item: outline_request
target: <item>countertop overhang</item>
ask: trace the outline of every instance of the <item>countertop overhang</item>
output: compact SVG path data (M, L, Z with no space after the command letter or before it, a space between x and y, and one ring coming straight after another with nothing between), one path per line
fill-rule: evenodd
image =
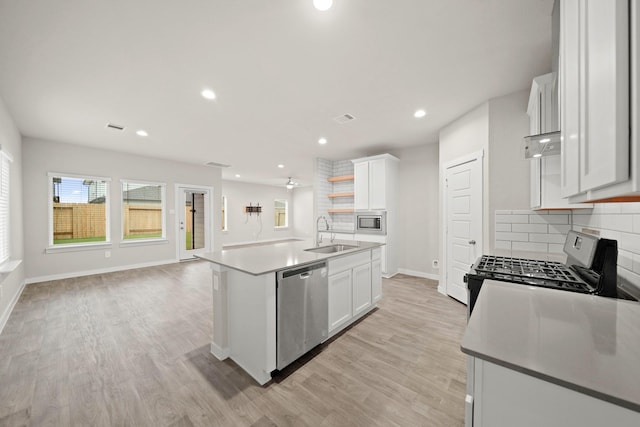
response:
M358 247L339 252L326 254L304 251L315 246L312 240L301 240L249 247L235 248L205 253L197 256L198 258L252 275L260 275L317 262L328 259L347 255L382 246L382 243L373 242L351 241L336 240L332 243L327 243L319 246L330 246L334 244L354 245Z
M491 280L485 280L462 341L461 348L464 353L577 391L640 412L640 303L629 301L521 285L517 285Z

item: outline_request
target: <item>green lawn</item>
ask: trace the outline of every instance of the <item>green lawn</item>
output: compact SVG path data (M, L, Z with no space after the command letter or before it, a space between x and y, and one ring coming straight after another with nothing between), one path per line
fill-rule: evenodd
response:
M192 233L189 231L188 231L184 234L186 234L186 244L185 248L188 250L192 249Z
M132 234L124 237L124 240L143 239L159 238L163 236L161 232L157 232L155 233L136 234Z
M79 238L65 239L54 239L54 245L63 244L87 243L92 242L102 242L106 241L106 237L104 236L100 236L96 237Z

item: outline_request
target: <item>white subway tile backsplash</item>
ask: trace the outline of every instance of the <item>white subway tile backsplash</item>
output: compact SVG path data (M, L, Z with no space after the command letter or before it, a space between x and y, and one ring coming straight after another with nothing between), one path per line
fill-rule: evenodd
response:
M565 236L571 228L571 226L569 225L549 224L551 225L548 225L548 230L550 234L561 234Z
M512 226L511 224L503 223L496 223L495 226L495 231L500 232L508 232L512 231Z
M623 214L640 214L640 203L636 202L632 203L622 203L620 207L622 215Z
M633 270L633 258L634 254L625 250L619 250L618 255L618 265L629 270Z
M525 215L510 214L506 215L500 215L496 214L496 223L529 223L529 216Z
M500 232L499 232L496 232L496 240L514 241L518 241L525 242L529 241L529 234L527 233Z
M533 233L529 235L529 241L534 242L541 242L548 243L563 244L566 239L566 235L554 234L537 234Z
M512 248L511 246L512 242L510 241L496 240L495 245L496 249L500 249L511 250Z
M514 241L512 244L512 250L517 251L522 251L543 252L548 252L548 246L546 243L528 242L518 242Z
M564 254L564 244L549 244L548 247L548 252L551 253Z
M536 223L557 224L570 224L569 219L569 214L559 214L555 215L529 215L529 223Z
M513 224L511 231L516 232L540 233L548 233L548 224Z

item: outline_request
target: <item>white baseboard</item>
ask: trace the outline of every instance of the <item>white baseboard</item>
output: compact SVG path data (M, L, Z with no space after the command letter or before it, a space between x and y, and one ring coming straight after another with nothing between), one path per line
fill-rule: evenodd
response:
M177 259L172 259L168 260L156 261L150 262L111 267L102 269L87 270L65 273L28 278L25 280L26 284L30 284L48 281L65 279L84 276L109 273L134 269L150 267L171 264L179 262Z
M22 284L19 288L17 293L16 293L0 318L0 332L1 334L9 318L25 287L26 283L24 280Z
M397 273L418 277L425 278L438 281L440 280L440 275L422 272L407 269L399 268Z
M212 342L210 348L210 353L212 354L218 359L222 361L228 358L230 354L230 351L228 347L224 349L220 347L216 344Z

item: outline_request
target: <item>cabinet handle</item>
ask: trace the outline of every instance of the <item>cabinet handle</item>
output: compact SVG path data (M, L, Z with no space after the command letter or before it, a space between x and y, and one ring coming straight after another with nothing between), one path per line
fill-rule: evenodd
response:
M468 243L471 245L475 245L476 243L476 241L474 240L470 240Z

